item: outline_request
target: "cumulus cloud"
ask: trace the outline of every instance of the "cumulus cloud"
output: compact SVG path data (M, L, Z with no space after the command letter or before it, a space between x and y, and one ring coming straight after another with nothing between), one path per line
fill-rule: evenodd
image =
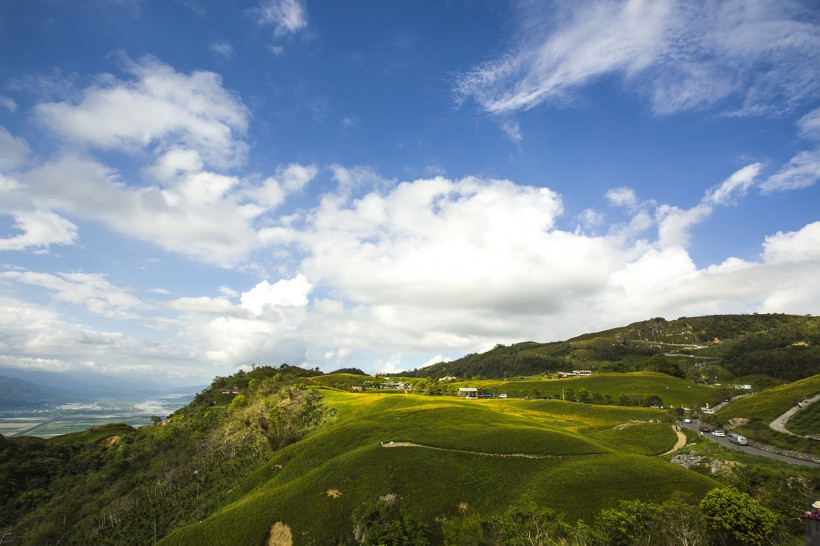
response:
M634 209L639 204L637 196L632 188L623 187L609 189L606 194L606 198L612 205L629 209Z
M33 227L50 221L52 232L64 234L53 238L52 243L70 244L76 237L76 226L58 216L55 211L101 222L123 234L155 244L167 250L220 266L229 266L243 260L252 252L275 238L270 226L258 226L260 219L285 200L288 195L300 191L318 172L315 167L292 164L278 169L276 175L261 183L199 170L202 165L196 152L186 149L173 149L163 154L146 172L162 184L134 186L122 182L119 173L93 160L70 155L42 165L23 174L20 178L26 187L25 205L41 211L25 216L20 213L20 227L33 232ZM5 244L18 246L33 239L29 237Z
M70 214L103 222L119 232L136 238L154 243L163 248L211 263L227 265L245 257L257 244L253 222L266 209L256 204L244 202L238 188L242 185L239 179L207 172L189 173L177 179L169 186L130 187L120 181L117 173L97 162L72 156L67 156L27 172L23 177L36 203L40 206L64 211Z
M619 76L624 85L648 97L656 114L666 114L710 106L729 98L736 99L735 113L776 112L816 96L820 89L815 68L820 62L820 36L810 2L736 1L716 3L631 0L623 2L530 3L526 6L517 43L507 54L475 67L460 78L455 89L459 99L472 98L488 112L499 113L531 109L539 104L571 102L579 89L607 76Z
M43 103L35 106L35 114L43 124L61 136L75 142L104 149L134 150L152 147L158 151L179 147L195 149L207 163L220 167L242 164L248 148L240 138L245 133L250 114L247 108L230 92L223 88L220 76L212 72L198 71L189 74L179 73L169 66L153 58L147 57L137 61L125 61L125 70L131 78L123 81L112 76L99 79L98 83L82 91L79 100Z
M78 239L78 229L75 224L56 214L46 211L18 211L10 213L14 219L13 228L22 232L14 236L0 239L0 250L21 250L32 248L46 249L52 245L67 245L72 244Z
M273 284L263 281L250 290L241 294L241 307L248 310L254 315L262 315L267 308L274 308L284 306L305 306L308 302L308 294L312 291L313 287L305 275L300 274L289 280L280 280Z
M763 255L766 262L779 264L816 261L820 260L820 222L814 222L795 232L779 232L766 238Z
M714 195L733 196L753 175L746 166L704 194L703 202L688 210L646 202L632 212L635 232L656 225L657 239L639 239L617 232L596 236L560 229L558 219L563 212L560 197L550 190L519 185L507 180L471 178L452 180L441 177L403 182L358 193L328 196L306 215L304 226L292 233L305 253L296 275L262 281L244 292L223 285L220 297L190 296L146 303L100 274L7 271L0 278L5 284L41 287L57 301L81 306L101 316L119 318L137 315L174 338L175 352L160 344L152 348L157 357L179 359L178 373L193 369L192 361L216 371L252 363L317 365L327 369L350 365L373 371L397 371L524 339L551 340L651 317L751 311L815 312L820 303L816 272L820 264L820 222L766 238L758 260L731 258L714 265L699 268L686 249L689 228L727 201ZM134 350L128 361L135 366L151 361L150 352L124 333L88 331L60 323L58 316L47 319L60 327L44 336L6 324L3 336L16 347L34 346L33 358L56 359L63 366L80 366L72 351L60 352L80 339L94 347L93 361ZM20 306L6 300L3 316Z

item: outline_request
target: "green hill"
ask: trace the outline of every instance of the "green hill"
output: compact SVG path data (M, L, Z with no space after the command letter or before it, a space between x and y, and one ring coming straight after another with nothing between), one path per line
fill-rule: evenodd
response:
M550 343L525 342L507 346L499 345L486 353L471 354L451 362L444 362L401 374L410 377L499 378L549 374L577 369L620 371L660 371L699 382L708 382L753 374L761 374L777 379L792 381L820 373L820 317L774 314L754 314L750 315L721 315L698 317L685 317L668 321L660 317L595 333L584 334L565 341Z
M539 519L565 539L585 544L652 543L646 529L671 525L670 511L702 522L699 502L720 486L732 488L755 513L774 514L780 534L767 537L773 544L786 544L801 532L794 513L820 486L820 470L744 456L742 461L723 461L715 472L704 461L689 469L669 462L667 452L680 440L671 424L685 406L695 408L725 398L727 387L714 384L715 374L731 378L730 360L748 346L760 351L812 351L816 321L808 317L748 316L667 320L657 319L554 344L523 343L464 358L464 366L479 365L496 374L511 362L561 361L570 370L598 366L591 376L560 379L542 374L474 378L443 382L423 374L401 378L402 389L379 389L381 381L352 368L332 375L293 366L261 367L216 379L190 403L162 421L139 429L113 424L49 440L0 437L0 539L19 544L164 544L180 545L265 544L274 531L290 535L294 544L366 544L363 528L378 526L423 537L418 544L514 543L510 530ZM767 379L757 371L758 384L776 386L731 402L711 418L723 424L732 421L752 438L795 401L820 391L820 374L797 381ZM460 386L475 387L495 398L459 399L455 394ZM692 434L693 450L719 449ZM466 542L453 536L477 537L484 532L496 537ZM699 369L711 376L707 384L692 371ZM807 412L801 427L810 427L814 414ZM634 531L634 539L612 538ZM410 543L379 539L372 543Z
M413 517L426 521L458 515L458 506L465 504L483 513L498 513L524 496L546 506L554 507L571 521L580 517L588 517L618 499L666 500L677 490L699 497L716 485L712 480L657 459L634 453L660 453L674 445L675 436L669 424L638 425L633 429L618 429L634 421L646 421L661 412L638 408L600 408L558 401L469 401L446 397L366 395L324 392L325 403L336 410L333 423L278 453L254 477L255 487L204 522L176 531L163 542L169 544L260 544L271 526L281 520L306 544L333 544L350 524L350 514L365 501L395 494Z

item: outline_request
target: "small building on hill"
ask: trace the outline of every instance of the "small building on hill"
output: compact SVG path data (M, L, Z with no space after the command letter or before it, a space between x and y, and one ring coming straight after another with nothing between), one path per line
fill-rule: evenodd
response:
M458 389L458 398L478 398L478 388L462 387Z

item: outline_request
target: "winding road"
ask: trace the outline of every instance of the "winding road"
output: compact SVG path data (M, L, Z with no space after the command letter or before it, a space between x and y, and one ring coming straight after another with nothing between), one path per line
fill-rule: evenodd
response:
M724 447L741 451L752 454L766 457L797 465L811 467L819 467L820 465L813 462L794 458L766 451L750 446L742 446L729 442L728 437L715 437L710 433L706 433L701 436ZM695 422L682 425L698 433L699 422Z
M774 430L788 435L799 436L789 431L785 428L785 424L791 417L802 409L800 406L795 406L771 422L769 426ZM816 395L808 400L804 403L804 407L810 405L820 400L820 392Z

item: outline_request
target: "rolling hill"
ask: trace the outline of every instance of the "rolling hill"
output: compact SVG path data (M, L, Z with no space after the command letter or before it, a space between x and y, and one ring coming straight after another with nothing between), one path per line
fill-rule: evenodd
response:
M781 535L767 537L785 544L801 531L792 512L802 508L800 497L820 486L820 470L748 458L711 467L673 465L667 452L688 442L672 425L684 410L723 399L725 387L647 369L689 360L704 363L721 359L721 365L743 347L813 349L813 318L779 316L681 319L671 326L660 318L555 344L525 343L463 358L468 380L446 382L416 377L405 378L406 388L379 389L380 380L351 367L329 375L293 366L261 367L216 379L191 402L160 423L136 429L114 424L47 440L35 438L0 438L0 538L19 544L160 544L179 545L276 544L273 535L289 536L293 544L366 544L361 525L394 526L395 532L416 532L422 543L466 544L453 529L498 533L528 520L534 507L565 537L578 532L577 544L610 544L622 521L637 521L653 512L653 525L666 525L665 510L697 518L701 500L727 487L749 498L756 511L778 518ZM712 418L721 422L742 417L746 426L764 425L796 399L819 393L818 374L731 401ZM561 358L565 365L596 362L599 371L588 377L555 378L539 375L503 379L511 363ZM461 385L507 398L461 399L453 395ZM489 366L483 379L469 374L474 364ZM709 447L694 434L687 439L692 449ZM618 359L593 360L607 352L625 351ZM755 345L754 332L767 337L767 343ZM700 340L722 331L726 340Z
M548 343L524 342L507 346L499 345L485 353L467 355L451 362L443 362L401 374L410 377L446 377L471 378L478 376L497 379L546 374L577 369L617 371L637 371L644 370L668 372L694 381L703 382L755 374L781 380L793 381L820 373L820 317L777 314L754 314L750 315L720 315L700 317L684 317L668 321L660 317L595 333L584 334L565 341Z

